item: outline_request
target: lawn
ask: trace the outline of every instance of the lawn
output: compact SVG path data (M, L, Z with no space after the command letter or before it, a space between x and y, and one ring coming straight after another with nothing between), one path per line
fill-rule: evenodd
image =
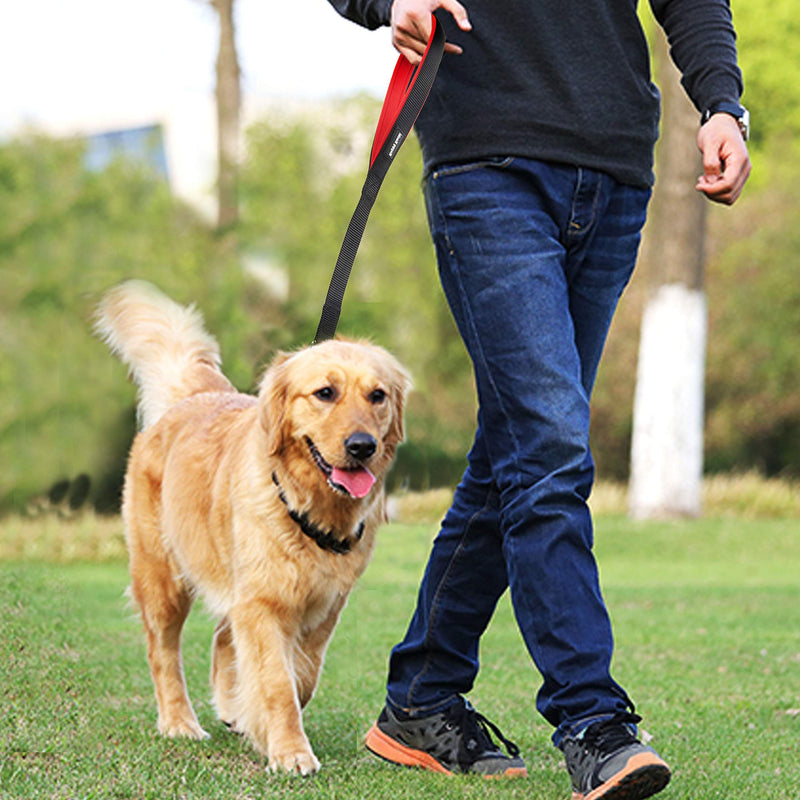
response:
M125 598L126 568L119 555L117 522L0 522L0 609L3 631L0 641L0 799L25 798L335 798L528 798L552 800L569 798L569 785L560 754L549 743L550 730L533 709L539 678L524 649L505 598L483 642L481 676L470 699L520 746L529 766L529 779L503 782L443 777L387 766L364 751L361 739L381 708L387 655L407 623L433 529L430 524L388 525L382 532L374 561L353 594L331 646L319 691L306 712L306 729L324 769L309 780L268 774L251 747L215 721L208 685L211 620L199 606L189 618L185 644L186 677L201 722L212 735L205 743L162 739L155 733L156 711L138 622ZM673 523L635 523L618 516L598 516L597 551L617 641L615 676L634 698L654 745L675 769L663 798L796 800L800 795L800 523L795 519L711 519ZM45 536L50 560L31 546L9 550L9 538Z

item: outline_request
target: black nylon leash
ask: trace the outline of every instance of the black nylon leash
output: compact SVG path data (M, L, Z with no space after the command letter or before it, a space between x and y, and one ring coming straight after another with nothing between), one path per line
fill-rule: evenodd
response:
M331 279L313 344L334 337L337 327L347 283L371 211L384 178L396 155L412 128L429 94L444 51L445 36L442 28L432 16L432 28L425 52L419 64L414 67L402 54L397 61L383 105L371 151L370 164L360 198L346 232Z

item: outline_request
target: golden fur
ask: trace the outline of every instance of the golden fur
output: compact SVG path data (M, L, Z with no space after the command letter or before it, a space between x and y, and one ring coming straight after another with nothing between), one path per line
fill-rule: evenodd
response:
M302 710L315 691L324 654L349 592L371 558L377 526L384 520L383 480L403 435L403 408L410 381L400 364L386 351L364 342L327 341L276 359L264 375L257 397L238 393L220 371L219 349L195 310L177 305L149 285L130 281L108 292L98 310L97 331L129 367L139 388L140 431L133 442L126 477L122 508L130 560L131 591L142 617L158 707L158 730L168 736L206 737L188 698L182 671L180 633L195 595L201 595L218 620L213 641L212 681L214 702L220 719L246 735L269 760L269 767L307 774L320 768L302 726ZM289 508L332 536L350 552L340 553L321 548L289 515ZM365 493L363 463L377 480L362 498L331 485L329 477L362 475L354 494ZM354 460L346 445L354 433L375 442L375 454Z

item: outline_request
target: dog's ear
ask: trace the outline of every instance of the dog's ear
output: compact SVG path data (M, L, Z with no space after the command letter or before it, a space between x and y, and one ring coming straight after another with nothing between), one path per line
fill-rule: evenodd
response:
M260 383L259 392L260 420L267 438L267 447L269 455L276 455L281 452L285 444L285 431L288 388L287 375L287 366L290 356L284 353L279 353L275 358L265 373Z
M405 435L404 421L406 400L412 386L411 378L404 368L398 362L393 359L391 381L392 419L387 438L392 445L396 445L404 441Z

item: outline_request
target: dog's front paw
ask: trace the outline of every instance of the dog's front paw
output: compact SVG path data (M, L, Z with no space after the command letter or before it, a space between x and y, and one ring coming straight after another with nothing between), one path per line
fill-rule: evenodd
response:
M164 720L160 719L158 725L159 732L163 735L169 737L186 737L197 740L202 740L211 737L199 724L196 719L186 719Z
M226 728L232 733L240 736L245 734L245 731L241 728L236 720L230 721L224 720L226 719L221 719L221 721Z
M270 754L268 771L275 772L283 771L304 776L310 775L317 772L320 768L320 763L310 749Z

